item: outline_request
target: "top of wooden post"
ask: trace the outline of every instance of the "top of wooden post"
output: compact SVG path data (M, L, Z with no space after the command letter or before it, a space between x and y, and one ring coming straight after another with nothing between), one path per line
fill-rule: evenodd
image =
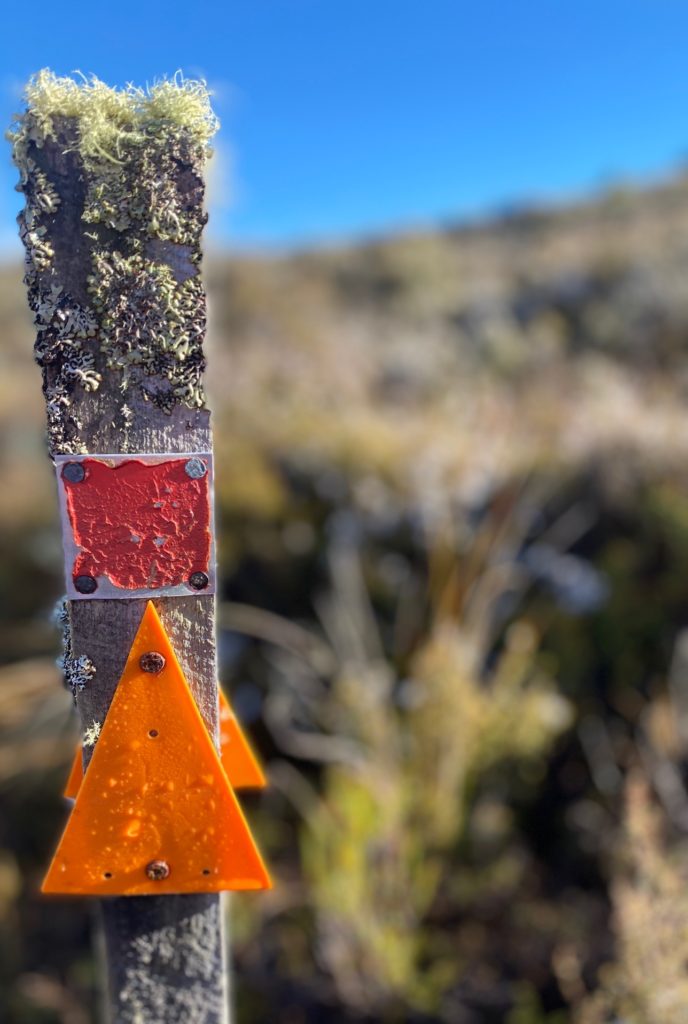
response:
M205 84L177 78L143 89L112 89L95 78L79 81L42 70L26 88L26 108L9 133L26 205L18 219L26 251L26 282L37 329L36 358L42 368L50 453L202 451L211 447L202 381L205 326L205 295L200 278L201 236L205 222L203 170L217 123Z

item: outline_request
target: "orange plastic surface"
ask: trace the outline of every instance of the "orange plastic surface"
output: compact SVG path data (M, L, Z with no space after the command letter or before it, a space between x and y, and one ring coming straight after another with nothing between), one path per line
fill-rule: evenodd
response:
M247 739L222 690L220 690L219 698L220 750L221 761L233 788L265 788L266 784L265 776L256 757L251 748Z
M72 764L63 795L67 799L76 800L83 778L83 765L82 746L80 742L77 746Z
M223 691L219 690L220 743L220 759L233 789L252 788L265 788L267 784L263 771ZM66 799L75 800L83 778L83 768L82 747L78 744L63 795Z
M94 895L138 895L271 888L270 879L153 604L148 603L73 809L43 884L43 893ZM138 664L142 654L154 650L166 657L165 667L157 674L143 672ZM168 870L166 877L152 880L146 871L155 862L164 862Z

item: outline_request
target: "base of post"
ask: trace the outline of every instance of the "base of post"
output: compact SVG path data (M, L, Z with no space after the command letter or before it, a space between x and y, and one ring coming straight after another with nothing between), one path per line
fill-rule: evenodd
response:
M223 899L221 894L193 894L156 897L121 897L101 901L108 983L109 1024L169 1024L173 1021L197 1024L229 1024L229 995L226 989L226 944L224 936Z

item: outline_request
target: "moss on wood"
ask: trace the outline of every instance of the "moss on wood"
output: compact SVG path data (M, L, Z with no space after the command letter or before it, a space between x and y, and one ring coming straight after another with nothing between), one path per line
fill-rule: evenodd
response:
M202 344L205 333L205 296L198 274L201 258L201 237L206 218L203 208L203 170L217 123L205 84L177 77L156 83L146 91L130 86L119 91L94 78L63 78L43 69L25 87L26 107L8 134L26 203L18 221L26 252L26 282L37 329L36 358L43 371L51 452L85 451L79 407L82 393L100 389L109 374L117 374L123 420L131 416L133 391L168 413L179 403L197 409L206 405L201 378L204 365Z

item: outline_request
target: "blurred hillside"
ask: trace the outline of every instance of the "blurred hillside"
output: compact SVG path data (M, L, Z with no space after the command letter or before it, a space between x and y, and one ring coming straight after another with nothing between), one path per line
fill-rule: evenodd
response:
M688 623L688 176L650 189L618 189L569 208L515 210L488 222L287 255L217 259L206 268L210 299L209 380L215 419L222 592L220 642L223 682L271 768L272 790L247 804L280 882L263 902L234 900L240 1021L445 1021L454 1024L596 1024L622 1018L630 1024L668 1024L657 991L683 1000L688 909L681 900L688 807L683 783L688 767L686 627ZM52 661L59 645L48 615L61 590L61 555L51 469L44 453L42 400L20 267L0 269L0 525L0 1020L76 1024L96 1018L88 912L80 903L47 906L34 891L63 816L58 794L77 730ZM666 925L667 943L678 951L645 971L647 935ZM624 829L634 837L635 863L624 860ZM642 900L649 885L663 898Z
M661 458L677 458L684 444L684 430L675 429L686 371L688 178L647 190L617 189L593 201L569 208L518 210L486 224L405 235L344 248L325 249L286 256L216 260L207 269L211 320L210 363L220 450L237 440L224 435L227 423L267 454L345 464L353 473L381 470L411 498L426 488L422 470L407 463L411 454L430 453L435 470L468 495L472 487L509 467L502 450L507 437L511 466L531 466L537 458L578 459L603 445L661 449ZM18 265L0 270L0 310L3 325L2 370L1 522L41 521L52 505L48 471L25 474L29 463L43 459L42 405L31 357L32 332ZM478 452L467 441L480 423L491 427ZM661 429L671 432L671 444L662 444Z

